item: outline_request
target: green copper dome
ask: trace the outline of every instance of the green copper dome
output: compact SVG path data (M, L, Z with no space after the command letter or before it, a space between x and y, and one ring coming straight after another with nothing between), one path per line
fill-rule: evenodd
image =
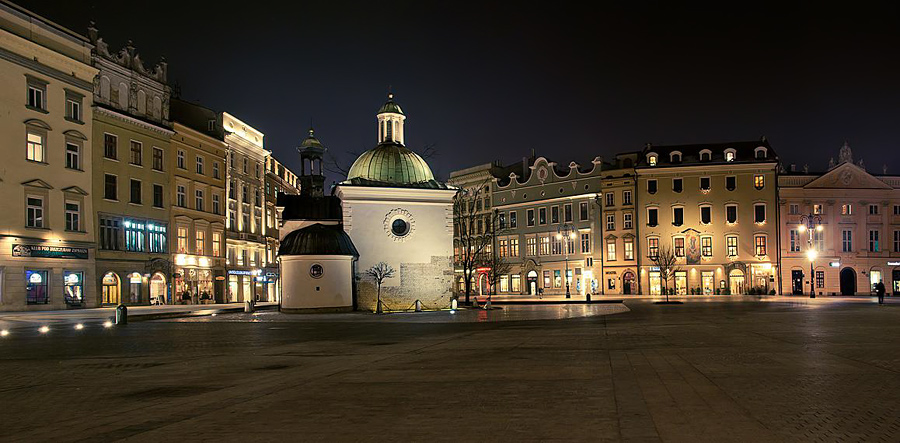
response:
M429 166L420 156L403 146L395 142L385 142L364 153L354 162L349 171L347 181L354 181L373 182L397 185L407 185L434 181L434 176Z
M393 101L393 94L389 92L388 96L388 100L379 110L377 114L390 113L394 113L403 115L404 114L402 110L398 104Z

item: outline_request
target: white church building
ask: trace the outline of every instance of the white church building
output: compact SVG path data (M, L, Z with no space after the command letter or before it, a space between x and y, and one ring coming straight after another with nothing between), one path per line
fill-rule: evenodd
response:
M301 196L280 196L278 207L281 214L283 239L279 252L283 285L282 311L376 309L377 287L364 271L382 261L395 270L394 277L383 281L381 297L386 310L410 310L418 299L425 308L449 307L452 292L453 198L457 190L436 180L428 164L418 155L405 146L405 114L390 94L388 100L377 113L377 145L359 156L350 168L347 179L334 186L331 196L315 195L324 180L321 164L324 149L311 132L299 149L303 165L301 169Z

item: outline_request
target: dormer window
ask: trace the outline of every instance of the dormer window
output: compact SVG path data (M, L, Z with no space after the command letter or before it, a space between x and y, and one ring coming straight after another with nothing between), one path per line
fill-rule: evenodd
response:
M708 150L709 149L705 149L700 151L700 161L711 161L712 151Z
M658 158L657 154L653 153L649 153L651 154L647 154L647 161L650 167L651 166L656 166L657 164Z
M724 155L726 163L727 162L731 162L735 161L736 155L736 151L733 149L729 148L724 151Z
M681 163L682 159L682 153L677 151L673 151L675 152L670 153L670 162L674 164Z
M767 148L766 148L762 146L755 148L754 155L755 159L766 159L767 157Z

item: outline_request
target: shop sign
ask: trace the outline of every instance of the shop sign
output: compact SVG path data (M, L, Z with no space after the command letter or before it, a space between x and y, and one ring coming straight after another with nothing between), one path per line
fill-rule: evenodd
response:
M887 262L887 266L900 266L900 262L896 261L890 261L892 262Z
M835 268L840 267L840 264L842 264L838 261L832 261L831 263L830 261L830 266ZM898 264L900 264L899 262Z
M223 276L217 276L216 275L215 280L220 281L224 281L225 279L225 277Z
M248 270L228 270L228 274L231 275L257 275L258 273L259 272Z
M64 259L88 259L88 248L82 248L62 247L54 246L12 244L12 256L17 257L57 258Z
M277 273L273 272L267 272L266 275L266 277L276 277L277 275Z

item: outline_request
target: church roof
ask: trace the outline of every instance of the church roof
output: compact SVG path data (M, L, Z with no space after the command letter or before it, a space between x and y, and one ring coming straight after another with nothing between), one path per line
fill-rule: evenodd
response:
M403 115L404 114L402 110L399 105L393 101L393 94L389 92L388 97L388 101L383 105L382 105L377 114L388 113L394 113Z
M359 253L341 225L325 225L317 223L292 232L285 236L280 245L278 253L280 256L287 255L339 255L359 257Z
M426 162L417 154L397 142L388 141L379 144L374 148L361 154L351 167L346 181L353 185L354 180L359 184L370 182L384 183L390 186L398 186L411 185L435 181L432 171Z
M310 148L314 148L324 150L325 148L321 143L314 135L314 129L310 128L308 133L308 137L301 142L300 149Z

